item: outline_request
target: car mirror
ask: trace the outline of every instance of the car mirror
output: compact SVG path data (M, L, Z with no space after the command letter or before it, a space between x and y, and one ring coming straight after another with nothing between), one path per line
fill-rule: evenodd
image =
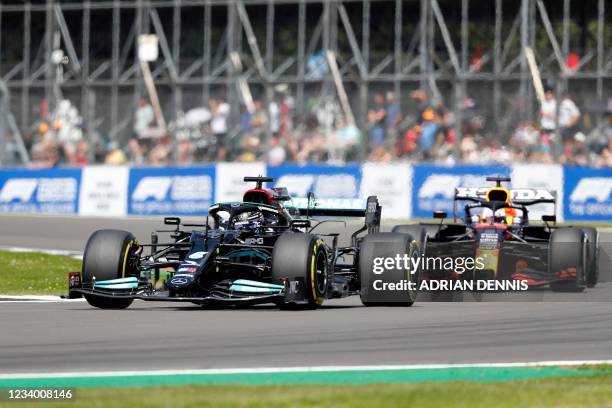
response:
M167 225L180 225L181 221L182 220L178 217L165 217L164 220L164 224Z
M434 219L443 219L447 218L447 213L443 211L434 211L433 216Z
M290 223L291 227L296 228L308 228L312 225L311 224L310 220L294 219L296 220L291 220Z
M556 221L556 215L543 215L542 217L542 221L546 222L550 222L555 223Z

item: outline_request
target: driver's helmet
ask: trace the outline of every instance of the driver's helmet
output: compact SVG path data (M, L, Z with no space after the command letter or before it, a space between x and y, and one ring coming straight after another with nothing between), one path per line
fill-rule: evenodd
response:
M258 228L265 224L265 218L261 212L255 211L247 211L237 215L234 224L234 230L250 230Z
M483 208L482 213L480 217L476 216L477 221L486 221L491 219L492 216L494 222L498 224L506 224L510 225L515 224L521 219L519 218L515 219L517 214L515 208L501 208L494 213L490 208Z
M512 219L513 217L513 209L509 208L503 208L496 211L495 212L494 217L494 221L495 223L506 224L511 225L513 221Z
M493 201L498 202L504 202L507 204L511 204L512 200L511 199L510 191L503 187L492 187L487 191L486 196L486 201L489 202ZM514 218L516 215L516 210L512 208L507 207L496 210L494 214L486 214L493 217L495 223L501 223L511 225L514 223ZM485 216L483 210L483 219ZM491 213L493 212L490 209L489 211Z

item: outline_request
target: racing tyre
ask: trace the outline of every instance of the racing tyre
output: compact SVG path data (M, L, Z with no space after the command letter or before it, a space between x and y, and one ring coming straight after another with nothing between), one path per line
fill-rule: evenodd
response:
M587 250L586 241L586 236L582 230L577 228L561 228L552 232L550 239L549 256L549 272L558 275L560 274L575 273L575 278L570 280L561 280L550 283L551 289L556 292L582 292L585 288L586 284L585 279L585 273L587 268L586 261L586 254Z
M424 251L424 244L427 238L429 240L434 238L439 231L440 227L436 225L407 224L400 225L393 226L392 232L396 233L407 234L417 240L421 246L421 250Z
M131 233L120 230L97 230L89 239L86 246L83 258L82 271L82 281L85 283L91 283L95 277L97 281L116 279L131 276L137 276L138 272L129 261L129 255L135 250L136 242L135 237ZM128 307L132 303L133 299L116 298L110 298L92 295L85 295L87 302L94 307L105 309L123 309Z
M407 234L413 237L420 242L424 242L427 234L426 230L421 225L417 224L405 224L403 225L397 225L393 227L392 232L402 234Z
M373 272L375 258L395 258L397 254L403 255L407 254L411 258L420 256L419 244L411 234L386 232L366 236L361 243L359 254L358 271L360 282L360 296L362 303L366 306L412 306L416 297L416 291L409 288L405 290L399 290L390 297L386 292L382 293L374 289L375 281L380 280L386 283L412 282L418 287L419 270L412 274L406 269L396 269L386 270L378 275Z
M279 237L274 246L272 257L272 277L275 282L282 282L286 278L296 278L304 281L304 296L308 306L314 309L322 304L327 296L329 273L328 255L324 242L317 236L305 233L295 233L287 232ZM282 302L279 307L290 306Z
M596 228L588 227L581 227L582 231L587 235L587 251L586 272L585 276L586 286L590 288L595 287L598 281L599 271L599 266L598 262L599 256L599 235Z

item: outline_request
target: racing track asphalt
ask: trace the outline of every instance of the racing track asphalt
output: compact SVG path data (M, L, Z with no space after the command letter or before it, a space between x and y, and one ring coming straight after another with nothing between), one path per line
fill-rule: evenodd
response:
M348 365L425 364L612 359L612 283L611 275L612 233L602 234L604 283L574 299L583 299L588 293L590 299L606 300L597 302L518 302L418 303L411 308L384 307L362 308L357 297L328 301L320 311L282 311L265 306L233 310L203 310L192 305L136 302L126 311L105 311L92 309L84 302L49 303L0 303L0 373L94 370L118 370ZM146 219L114 220L96 218L0 216L0 245L82 251L88 235L97 228L120 228L133 231L139 239L146 240L152 228L161 227L160 222Z

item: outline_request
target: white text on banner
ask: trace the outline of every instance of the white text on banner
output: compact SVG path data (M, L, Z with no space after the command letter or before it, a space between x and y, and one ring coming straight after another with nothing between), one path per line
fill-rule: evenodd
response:
M545 189L551 191L556 191L557 195L556 215L558 221L563 221L563 168L561 165L549 164L518 164L512 166L511 172L512 188L526 188ZM542 215L550 215L553 211L553 204L537 204L529 207L529 218L532 220L540 220Z
M411 189L412 185L412 166L408 164L388 164L366 163L362 167L362 177L360 193L360 197L365 198L370 195L376 195L382 206L382 218L410 218L412 205L411 202L412 193Z
M245 176L254 176L265 175L266 167L264 163L218 163L216 167L216 198L215 202L223 202L242 201L243 195L246 190L254 187L253 183L245 183L243 180Z
M123 216L127 215L127 198L129 169L125 166L87 166L82 171L80 195L79 198L79 215L98 216Z

